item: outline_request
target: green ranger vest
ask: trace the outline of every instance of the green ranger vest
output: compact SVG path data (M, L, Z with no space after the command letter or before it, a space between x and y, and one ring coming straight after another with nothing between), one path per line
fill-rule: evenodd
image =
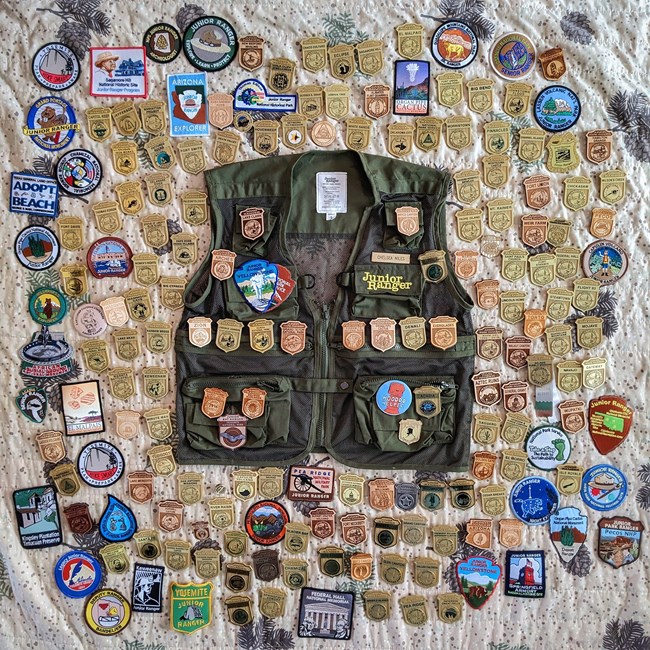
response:
M289 297L273 310L259 313L247 303L232 277L222 281L212 276L210 254L186 288L184 313L176 335L178 457L179 463L263 466L286 465L300 461L310 452L326 452L345 465L360 468L422 469L432 471L464 471L468 469L472 407L471 375L474 367L475 344L470 312L473 305L447 261L448 275L441 283L426 282L417 256L432 249L446 251L445 203L450 180L447 172L391 159L348 151L312 151L303 154L248 161L214 169L205 173L212 215L211 249L226 249L236 252L235 268L257 258L289 268L296 285ZM205 388L218 388L227 393L225 414L240 414L244 388L262 388L266 393L263 414L247 421L246 444L234 449L220 443L218 419L206 416L201 408ZM403 345L397 324L394 346L382 352L371 345L369 321L381 316L400 321L413 315L426 318L427 343L415 351ZM414 396L405 412L390 416L379 405L376 395L383 383L399 381L412 390L433 387L440 399L434 417L420 417ZM457 343L446 350L430 344L428 319L446 315L457 319ZM244 324L239 348L225 353L215 345L214 335L219 319L234 319ZM273 320L275 344L263 354L251 349L247 324L260 318ZM282 322L299 321L307 325L305 349L289 355L279 345ZM196 347L189 341L188 319L199 316L211 318L213 339L206 347ZM264 232L254 240L243 236L241 212L249 208L263 208ZM366 344L354 351L343 345L342 323L353 320L365 322ZM396 222L399 207L417 208L417 220L403 236ZM414 442L400 436L400 422L406 418L423 422ZM407 254L409 263L372 262L375 252Z

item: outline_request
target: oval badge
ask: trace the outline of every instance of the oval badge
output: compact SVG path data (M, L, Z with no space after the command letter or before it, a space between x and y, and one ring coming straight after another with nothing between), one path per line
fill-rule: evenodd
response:
M102 578L102 572L100 564L93 556L81 551L70 551L59 558L54 571L56 583L61 592L69 598L82 598L91 594L98 588Z

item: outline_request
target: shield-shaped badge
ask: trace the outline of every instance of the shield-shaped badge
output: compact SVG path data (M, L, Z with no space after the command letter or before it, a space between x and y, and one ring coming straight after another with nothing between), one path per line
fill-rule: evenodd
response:
M373 559L372 555L365 553L355 553L350 558L350 577L356 581L363 581L369 579L372 574L373 564Z
M347 321L342 323L342 332L343 344L346 349L353 351L355 351L361 348L365 345L365 323L362 321Z
M170 586L170 623L173 630L187 634L191 634L210 625L212 621L212 595L213 585L209 582L198 584L193 583L183 584L172 582Z
M211 266L211 274L216 278L223 281L233 276L234 270L234 265L237 254L226 249L218 249L211 252L212 257Z
M74 496L81 488L81 482L74 464L70 463L61 463L52 468L49 472L49 478L53 481L57 491L61 495L67 497Z
M354 53L354 46L346 43L340 43L332 47L328 47L328 56L331 74L336 78L341 80L345 80L352 76L356 71Z
M129 141L122 141L111 144L113 166L116 172L125 176L137 171L138 165L137 146L135 142Z
M545 310L537 309L529 309L524 312L524 334L531 339L535 339L540 337L544 334L546 327L546 320L547 316Z
M436 600L438 616L441 621L447 623L454 623L461 620L463 612L463 598L460 594L450 593L438 595Z
M459 151L471 145L473 141L472 132L471 128L472 124L471 118L467 116L457 115L448 118L444 121L446 126L445 133L445 141L448 147L454 150Z
M367 148L370 142L370 137L372 126L372 121L364 117L355 117L346 119L346 146L355 151L361 151Z
M61 246L67 250L74 251L81 249L84 244L84 222L80 217L72 216L60 216L57 221Z
M570 507L566 507L560 509L555 513L550 516L549 525L551 540L559 555L562 562L567 563L573 559L581 548L587 537L588 521L588 517L582 514L578 508Z
M142 227L145 243L154 248L160 248L165 246L169 240L169 234L167 221L164 215L158 214L151 214L141 218L140 223Z
M141 185L139 181L128 181L118 185L114 188L117 195L121 210L126 214L131 215L137 215L144 207L144 198ZM169 196L171 201L171 187L170 189Z
M250 345L253 350L260 353L268 352L267 351L274 347L274 340L273 321L268 319L258 319L248 323L248 327L250 335Z
M263 38L253 35L248 35L238 38L239 49L238 52L238 61L240 66L244 69L250 72L259 68L263 65L263 48L265 41ZM220 128L225 128L214 123L211 117L210 122ZM224 126L228 126L229 123Z
M309 543L310 527L298 522L286 523L285 530L284 548L289 552L295 554L304 552L307 550Z
M99 549L102 560L108 572L115 574L124 574L129 568L129 560L126 551L126 546L122 543L111 543Z
M434 318L429 318L430 335L431 343L434 347L445 350L455 346L457 342L457 318L446 316L439 316Z
M405 156L411 153L413 147L414 133L414 126L406 123L393 123L388 126L388 149L391 154L397 157Z
M138 435L139 431L139 425L140 415L137 411L126 410L124 411L116 411L115 415L116 419L116 431L117 435L126 440L132 439Z
M258 488L260 495L268 499L274 499L282 495L284 491L284 470L280 468L268 467L270 468L260 468L258 471Z
M136 390L135 383L135 376L132 368L114 368L108 371L108 375L110 390L111 394L118 399L125 400L135 395Z
M405 543L412 546L418 546L426 541L428 521L425 516L419 515L404 515L401 522L400 533L401 540ZM408 486L413 484L404 484Z
M542 158L544 150L545 137L546 135L544 131L535 127L520 129L519 134L518 157L526 162L532 163L536 162Z
M91 370L96 373L101 373L110 366L110 360L108 348L105 340L90 340L83 343L80 347L84 356L85 365Z
M472 471L472 475L479 480L487 480L492 478L497 456L495 453L486 451L478 451L473 454Z
M569 316L573 295L573 291L561 288L553 288L547 290L546 311L550 319L557 322L566 320Z
M141 353L141 348L138 330L130 328L122 328L113 332L113 338L115 343L116 353L119 358L128 361L130 361L138 357Z
M98 229L103 233L109 235L113 234L122 228L122 219L119 212L119 205L116 201L110 200L95 203L91 208L95 217Z
M457 198L460 202L468 205L473 203L481 197L480 175L477 170L464 170L453 175L454 184ZM480 236L481 232L471 233L472 237L468 238L459 227L459 236L466 241L472 241Z
M132 260L134 267L135 278L137 283L143 286L150 286L157 283L160 277L158 265L158 256L152 253L138 253L132 256Z
M222 445L228 449L236 449L245 445L247 440L247 418L240 415L232 414L218 417L217 421L219 429L219 439Z
M574 281L573 287L574 291L572 305L577 309L584 312L594 309L598 303L600 283L596 280L587 278Z
M182 266L187 266L196 262L198 257L198 249L197 244L198 240L198 236L192 233L181 232L171 235L172 247L172 258L174 262Z
M545 80L556 81L560 79L566 71L566 66L561 48L555 47L540 54L539 58Z
M500 309L500 318L509 323L516 323L524 319L526 293L519 291L506 291L501 293L499 297Z
M163 445L158 445L149 449L147 455L152 466L155 475L165 477L170 476L175 472L177 468L172 446L168 444Z
M67 507L62 509L71 531L75 534L87 534L93 529L94 523L89 510L89 504L85 503L74 503Z
M555 248L562 247L567 242L572 226L571 222L560 219L550 219L548 222L548 227L545 241Z
M214 498L208 501L210 521L213 526L220 530L226 529L232 525L234 521L234 507L232 499L229 497L223 497L219 498Z
M311 531L314 536L320 539L326 539L333 536L335 531L335 512L332 508L317 507L319 508L312 509L309 514Z
M249 387L242 389L242 401L241 410L244 416L250 419L255 419L264 414L267 391L259 388Z
M556 274L558 278L565 280L569 279L575 276L578 272L580 256L581 252L579 248L575 247L561 247L555 249L556 261Z
M501 438L509 444L520 444L525 438L531 424L531 419L520 413L508 412L502 427L501 434Z
M286 586L291 589L300 589L307 585L308 577L308 564L305 560L295 559L285 559L282 564L283 572L283 581Z
M617 169L599 173L600 188L599 195L601 200L606 203L612 205L622 201L626 194L626 176L624 171Z
M281 119L281 136L282 142L288 149L296 150L304 145L307 140L307 118L299 114L284 115Z
M202 548L194 552L194 557L195 571L201 578L208 579L212 579L219 575L221 568L221 555L220 551L212 548Z
M369 502L371 507L376 510L385 510L393 507L395 498L395 483L390 479L380 479L374 479L368 482L369 496Z
M169 391L169 372L167 368L157 367L153 366L142 369L143 388L144 394L154 400L159 400L164 398Z
M475 331L477 343L477 353L479 357L488 360L492 360L501 356L503 351L503 329L492 327L482 327Z
M467 523L467 532L466 543L477 548L488 549L491 547L492 535L492 519L470 519ZM505 498L505 490L503 490L504 494L504 500Z
M403 206L394 209L397 230L403 235L407 237L415 235L420 230L420 208L409 206Z
M136 471L127 475L129 496L132 500L138 503L146 503L152 500L154 485L154 475L146 471Z
M518 449L504 449L501 453L500 475L505 479L509 481L517 481L521 479L525 476L528 456L525 451Z
M579 465L566 463L557 467L556 483L558 490L563 494L569 496L580 493L582 479L585 468Z
M287 321L280 324L281 332L281 337L280 346L283 351L291 355L297 354L301 352L305 349L306 341L306 336L307 324L297 321Z
M601 454L606 455L618 447L627 437L631 428L633 416L633 411L627 404L626 400L617 396L604 396L597 399L592 399L589 404L589 431L596 447Z
M506 548L513 548L522 544L524 523L516 519L501 519L499 522L499 543Z
M177 476L177 483L179 499L186 505L192 505L200 502L203 497L203 474L198 472L185 472Z
M437 525L431 527L432 539L432 543L433 551L439 555L446 557L450 556L456 551L458 542L458 531L456 527L451 525Z
M602 518L598 523L599 534L598 543L598 554L600 559L617 569L630 564L637 560L640 554L641 541L644 527L640 521L635 521L627 517Z
M395 501L396 505L400 510L407 511L412 510L417 505L419 488L416 483L397 483L395 487Z
M221 93L217 92L211 94L207 97L209 109L209 123L219 129L223 129L231 125L233 120L233 103L234 99L233 95L226 93ZM240 49L239 54L241 58L242 53Z
M150 437L156 440L164 440L169 437L172 433L171 418L169 410L165 408L155 408L147 411L143 414Z
M578 167L580 163L580 159L577 148L577 139L574 133L565 133L554 134L546 145L548 152L546 166L549 171L556 173L566 173Z
M483 127L484 133L484 146L487 153L492 154L502 154L510 149L511 129L509 122L502 120L494 120L489 122L484 123Z
M217 131L213 151L213 157L218 164L225 165L235 161L241 143L241 139L237 134L226 131Z
M364 110L367 116L375 120L387 115L390 111L390 87L383 84L371 84L363 88L364 96Z
M577 335L577 342L583 349L593 349L602 343L603 333L603 318L595 316L587 316L576 319Z
M564 179L563 203L569 209L574 212L583 209L589 203L589 193L591 185L591 179L585 176L569 177Z
M551 382L553 377L553 357L549 355L538 354L532 355L529 354L527 358L528 376L528 380L532 385L541 387Z
M149 319L153 313L153 307L150 296L149 290L140 288L142 289L131 289L124 294L125 299L130 318L136 321L143 322Z
M225 585L232 591L236 592L247 591L250 587L252 575L252 567L249 565L237 562L225 563L226 578L225 576Z
M380 557L380 564L379 571L381 579L390 584L400 584L404 582L406 571L407 562L405 558L398 554L388 553L382 553Z
M530 278L531 282L537 286L546 286L555 280L556 270L556 259L555 255L548 253L540 253L530 257L529 262Z
M572 328L570 325L555 325L546 329L546 342L548 351L552 356L560 358L565 357L573 349Z
M286 601L287 597L285 592L281 589L273 588L263 588L259 590L259 610L262 615L268 618L275 618L284 616L286 607Z
M434 511L442 508L445 504L446 483L432 479L428 479L419 482L420 493L420 505L427 510Z
M473 506L475 502L475 496L474 489L475 481L471 479L457 479L448 483L450 491L451 502L454 507L461 510L466 510Z
M211 330L212 322L211 318L196 316L198 317L189 318L187 322L188 326L188 337L190 342L193 346L201 348L204 347L210 343L212 336Z
M422 417L429 419L439 414L442 408L441 403L441 391L440 387L434 386L421 386L413 390L413 394L415 398L416 412Z
M202 140L197 138L180 141L177 145L180 161L181 168L186 172L194 175L198 174L204 170L207 164ZM157 200L162 200L162 197Z
M609 130L593 130L586 133L586 156L589 161L598 164L606 161L610 158L612 151L613 132Z
M481 500L481 510L487 515L494 517L498 516L504 513L506 509L506 491L505 487L498 485L491 485L480 488L479 492Z
M494 444L499 436L502 424L501 418L497 414L483 413L475 413L473 417L472 438L477 444L488 445Z
M255 497L257 488L257 471L241 469L232 472L233 484L233 492L236 498L242 501L246 501ZM247 528L247 532L251 533Z
M383 548L389 548L395 546L398 541L398 536L400 523L399 520L389 517L379 517L374 520L373 527L373 537L374 543Z
M296 64L292 61L286 58L274 58L269 60L269 70L268 85L270 89L279 94L283 93L293 85Z
M415 143L420 150L427 152L437 149L440 143L443 123L445 122L442 119L434 117L419 117L415 119L416 124Z
M246 554L248 543L248 537L243 531L239 530L233 531L225 531L224 536L224 548L227 553L232 556L240 556ZM208 535L196 535L198 539L206 539L210 537L209 526L208 522L203 522Z
M148 133L155 136L163 135L167 126L167 122L165 114L165 101L150 99L140 103L139 107L143 130Z
M494 81L489 79L481 78L477 78L467 82L468 98L468 105L471 110L479 114L483 114L491 110L493 105L493 89Z
M209 418L218 418L223 414L228 396L227 392L219 388L213 387L205 387L201 408L202 413Z
M132 100L127 100L118 103L112 107L111 112L114 123L119 134L128 137L134 137L142 127L142 124L134 103Z
M253 144L255 151L263 155L269 155L273 153L277 150L279 145L278 140L280 124L273 120L262 119L258 120L254 123L254 137Z
M44 461L48 463L57 463L66 457L66 450L63 438L63 434L59 431L51 430L38 433L35 437L38 446L39 452Z
M338 477L339 483L339 498L344 505L351 506L357 505L363 502L364 492L365 478L359 475L346 473Z
M163 553L157 531L150 529L148 530L140 530L134 534L133 539L135 541L137 549L137 553L142 559L153 560L159 557Z
M325 114L335 120L340 120L347 116L350 110L350 89L346 86L342 84L332 84L324 88L325 100Z
M63 284L63 290L66 295L72 297L81 296L88 292L87 269L85 265L78 264L62 265L59 271Z
M422 53L423 49L424 27L421 25L413 23L406 23L396 28L397 34L397 50L402 57L409 59L416 59Z
M176 163L176 158L169 137L165 135L161 135L150 139L144 146L151 160L153 167L160 171L170 170Z
M305 117L309 119L315 119L321 116L324 111L324 101L323 90L321 86L313 85L307 85L297 88L296 93L298 97L298 112Z
M167 532L173 532L180 529L182 527L183 519L183 505L181 502L173 500L167 500L158 503L158 526L163 530Z
M479 252L471 251L459 250L454 253L454 269L457 276L462 279L468 279L474 276L477 272Z
M546 241L549 221L547 217L540 215L534 214L521 217L521 240L527 245L533 248L540 246Z
M501 373L492 371L483 371L473 375L472 380L474 387L475 398L477 403L483 406L492 406L498 403L501 399Z
M506 84L506 90L503 105L503 110L512 117L518 117L527 114L530 106L530 101L533 85L518 82Z
M403 319L399 322L402 342L403 346L412 350L418 350L426 344L426 339L425 318L414 316Z
M600 239L605 238L611 235L614 227L614 222L616 211L610 208L593 208L591 213L590 232L593 236Z
M112 134L112 130L111 109L107 107L98 107L85 110L85 114L87 119L89 136L95 141L102 142L109 138Z
M497 306L499 302L499 292L500 284L499 280L482 280L475 283L477 303L480 308L488 310Z
M526 205L530 208L536 210L540 210L550 203L551 198L550 177L542 174L538 174L524 179L523 183L525 190L525 195Z
M569 393L577 390L582 387L582 367L580 363L576 361L565 361L557 364L557 381L556 379L557 386L562 392Z
M502 261L501 268L501 273L505 279L512 282L525 278L526 274L529 256L528 252L524 249L514 248L508 248L501 252Z
M343 549L336 546L325 546L327 547L322 547L318 550L319 566L322 573L329 577L336 577L342 574L344 570L344 557L345 555Z
M177 570L189 569L191 557L190 552L192 546L190 542L179 540L167 540L163 542L164 550L164 562L170 569Z
M586 419L585 402L581 400L568 400L558 404L558 409L560 413L562 425L562 429L568 433L574 434L583 430L586 426Z
M326 38L318 37L312 37L305 39L300 40L302 55L302 63L304 68L309 71L314 73L324 69L327 64L327 46L328 42Z
M384 352L395 346L396 342L396 321L390 318L381 317L370 320L371 338L371 345L376 349Z
M463 86L464 74L452 71L441 74L436 77L438 102L442 105L451 108L459 104L463 98Z
M230 352L238 349L241 342L241 332L244 324L232 319L220 319L217 323L217 330L215 338L216 347L225 352Z
M362 73L366 75L373 76L379 73L384 68L383 51L384 45L382 41L369 39L358 43L355 47L359 63L359 68Z

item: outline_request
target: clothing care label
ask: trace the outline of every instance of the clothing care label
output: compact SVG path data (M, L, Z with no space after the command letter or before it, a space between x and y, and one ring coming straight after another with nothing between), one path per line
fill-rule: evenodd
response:
M335 219L338 213L343 214L347 212L347 172L318 172L316 175L316 195L317 205L316 209L318 214L325 214L327 221Z

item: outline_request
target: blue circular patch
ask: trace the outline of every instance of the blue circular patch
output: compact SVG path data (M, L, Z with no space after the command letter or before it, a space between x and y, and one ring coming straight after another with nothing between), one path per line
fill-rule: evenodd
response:
M408 409L412 402L412 392L408 385L401 381L395 380L391 380L384 383L380 386L376 394L376 402L381 411L389 415L401 415Z
M588 469L583 476L581 490L581 497L587 506L598 511L608 511L617 508L625 499L628 487L625 475L615 467L605 464L600 464Z
M27 124L23 131L24 135L29 135L34 143L42 149L49 151L57 151L66 147L70 144L75 133L79 128L73 108L68 102L61 98L50 96L38 99L32 106L27 117Z
M508 80L517 80L525 77L533 71L536 59L536 49L528 37L520 33L508 33L494 41L490 54L490 62L493 68L498 75Z
M575 125L581 115L581 104L577 95L569 88L557 84L546 88L539 93L534 105L534 116L540 127L549 132L560 132L568 129Z
M59 558L54 571L57 586L64 595L70 598L83 598L91 594L99 588L102 577L102 572L100 564L93 556L81 551L70 551Z
M515 517L528 525L539 525L547 523L552 515L558 510L560 496L554 484L542 477L532 476L520 480L513 486L510 496L510 507Z

